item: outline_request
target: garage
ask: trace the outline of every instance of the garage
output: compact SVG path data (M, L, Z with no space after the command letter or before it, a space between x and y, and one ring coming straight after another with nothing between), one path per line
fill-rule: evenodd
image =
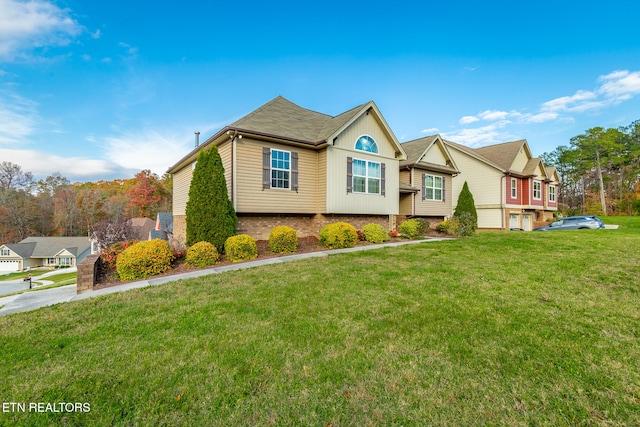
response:
M19 260L0 260L0 272L11 272L20 271L21 269L21 261Z

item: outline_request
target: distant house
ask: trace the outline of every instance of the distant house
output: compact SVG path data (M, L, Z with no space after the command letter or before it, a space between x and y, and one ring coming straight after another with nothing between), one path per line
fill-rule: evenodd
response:
M167 171L173 175L173 217L175 238L182 242L186 241L186 221L185 213L191 179L199 152L217 146L224 167L229 196L238 215L238 231L249 234L258 239L267 239L271 229L277 225L290 225L298 231L298 236L317 236L322 226L334 221L348 221L358 228L374 221L388 229L395 227L395 219L399 212L399 162L406 158L404 150L373 101L367 102L336 116L328 115L303 108L281 97L277 97L249 114L219 131L180 160Z
M144 217L137 217L127 220L132 232L132 238L135 240L148 240L150 235L151 231L155 229L156 223L152 219Z
M166 212L159 212L157 216L154 229L149 232L149 240L158 238L167 241L171 243L173 239L173 214Z
M529 230L553 217L553 213L557 211L557 190L560 180L554 167L545 167L541 159L532 156L527 140L521 140L488 146L475 149L449 141L443 140L461 173L453 179L453 206L456 206L458 197L466 180L473 195L478 215L478 228L504 229L515 228Z
M449 151L439 135L434 135L403 143L402 146L408 157L400 162L399 210L402 217L420 217L428 219L434 225L442 221L452 214L452 206L456 206L453 200L452 187L453 177L460 173L457 168Z
M26 269L38 267L69 267L77 265L85 256L91 253L91 242L88 237L29 237L17 243L0 245L0 271L5 272L21 271Z

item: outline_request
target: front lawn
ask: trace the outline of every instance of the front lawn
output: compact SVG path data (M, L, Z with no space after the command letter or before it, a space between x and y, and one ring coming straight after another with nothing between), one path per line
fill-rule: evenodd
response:
M639 425L640 417L640 229L635 222L616 230L586 230L551 233L481 232L475 237L336 255L231 272L70 303L0 318L0 377L0 397L7 402L48 402L87 403L91 412L22 412L14 410L0 413L0 425L279 425L363 426L370 425Z

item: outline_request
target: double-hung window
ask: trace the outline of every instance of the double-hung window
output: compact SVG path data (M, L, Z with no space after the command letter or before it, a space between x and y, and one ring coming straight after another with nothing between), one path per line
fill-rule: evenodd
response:
M515 178L511 178L511 198L513 199L517 198L517 179Z
M425 174L423 177L423 199L426 200L443 201L443 194L444 182L443 177Z
M555 186L549 186L549 201L551 202L555 202Z
M357 159L353 159L353 192L357 193L380 194L381 172L381 163Z
M0 251L0 255L5 256L9 256L10 254L10 253L9 249L3 249Z
M291 158L291 152L273 149L271 151L271 188L290 189Z
M540 200L541 198L541 183L538 181L534 181L533 184L533 198L537 200Z

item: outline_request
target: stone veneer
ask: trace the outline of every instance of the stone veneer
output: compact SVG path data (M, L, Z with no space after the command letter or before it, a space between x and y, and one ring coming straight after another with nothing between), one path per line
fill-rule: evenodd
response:
M248 234L257 240L268 240L271 231L275 226L286 225L296 229L298 237L318 236L322 227L327 224L341 221L348 222L358 229L369 223L376 223L387 229L396 229L395 217L386 215L349 215L327 214L303 215L277 214L267 214L263 215L253 214L238 214L238 221L237 230L238 234ZM183 244L186 240L186 224L184 216L174 216L174 235L177 242Z
M93 290L93 288L97 282L98 276L101 270L101 265L102 263L98 254L92 254L85 257L77 266L77 294Z

